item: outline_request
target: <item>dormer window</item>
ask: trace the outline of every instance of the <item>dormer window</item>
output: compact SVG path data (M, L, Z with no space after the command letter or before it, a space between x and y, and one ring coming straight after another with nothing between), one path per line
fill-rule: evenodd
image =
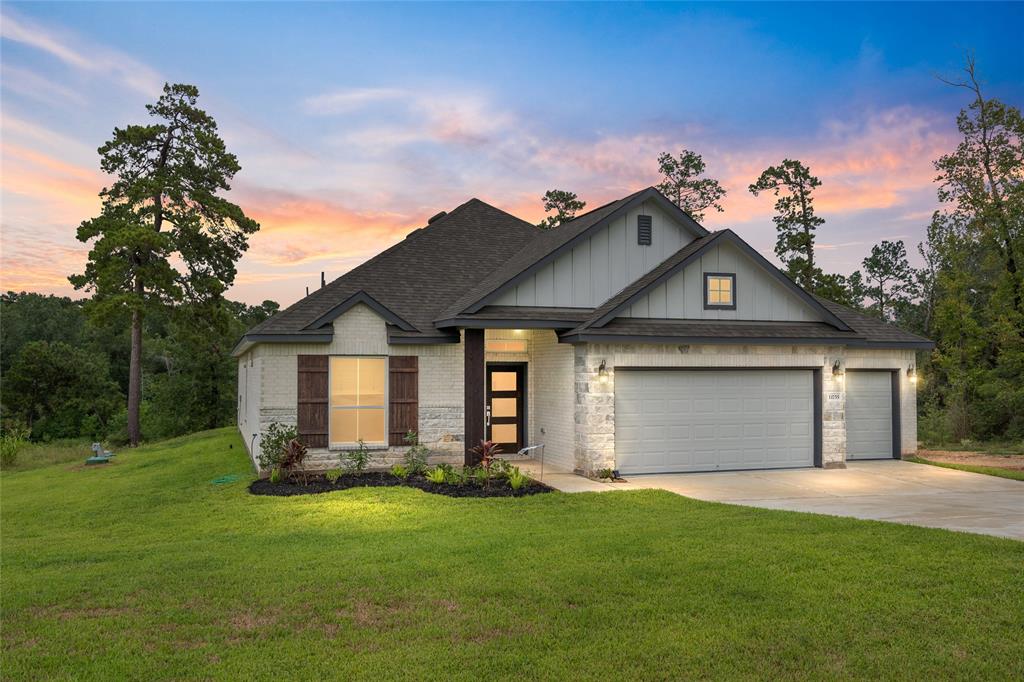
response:
M736 293L735 289L736 277L735 273L704 273L704 308L710 310L718 309L731 310L736 310Z

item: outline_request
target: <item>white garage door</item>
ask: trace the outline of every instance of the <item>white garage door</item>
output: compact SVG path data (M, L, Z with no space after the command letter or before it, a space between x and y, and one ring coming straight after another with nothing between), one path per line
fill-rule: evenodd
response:
M813 465L813 405L812 372L808 370L618 370L615 377L615 444L617 466L622 473L652 473L796 467Z
M848 371L846 375L847 390L846 405L847 440L847 460L891 458L893 451L892 428L892 382L891 373L887 371Z

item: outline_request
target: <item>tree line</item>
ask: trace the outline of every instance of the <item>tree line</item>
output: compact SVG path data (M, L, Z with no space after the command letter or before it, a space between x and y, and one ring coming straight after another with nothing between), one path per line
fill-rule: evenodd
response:
M1024 125L1019 108L985 96L973 57L968 55L963 78L943 82L966 91L968 102L955 119L960 138L956 148L934 160L936 189L941 208L933 214L923 241L916 246L924 266L911 267L903 240L884 240L872 247L862 260L861 269L848 274L825 272L815 260L816 232L827 221L815 211L815 192L823 184L801 160L788 158L763 170L746 188L755 197L767 195L775 199L773 221L778 232L774 250L788 276L811 293L859 310L935 340L935 351L919 354L919 434L927 440L946 442L968 439L1024 439L1024 272ZM722 213L726 190L717 179L709 177L701 154L684 148L678 155L663 153L657 159L662 180L657 189L699 222L710 209ZM551 214L538 226L549 230L574 217L586 205L574 192L550 189L544 196L544 211Z

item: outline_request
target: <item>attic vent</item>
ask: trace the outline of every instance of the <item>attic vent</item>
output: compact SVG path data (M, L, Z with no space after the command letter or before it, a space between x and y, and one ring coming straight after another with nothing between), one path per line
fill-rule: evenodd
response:
M637 243L640 245L652 245L652 217L648 215L637 215Z
M447 215L447 211L442 211L428 219L428 224L431 224Z

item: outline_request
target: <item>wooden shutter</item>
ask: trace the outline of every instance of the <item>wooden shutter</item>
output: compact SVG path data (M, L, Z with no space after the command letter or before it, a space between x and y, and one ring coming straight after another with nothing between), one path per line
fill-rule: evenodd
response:
M328 376L329 355L298 355L298 386L297 429L299 438L308 448L328 448Z
M418 431L418 356L390 356L389 364L389 446L401 446L406 444L404 439L407 431Z

